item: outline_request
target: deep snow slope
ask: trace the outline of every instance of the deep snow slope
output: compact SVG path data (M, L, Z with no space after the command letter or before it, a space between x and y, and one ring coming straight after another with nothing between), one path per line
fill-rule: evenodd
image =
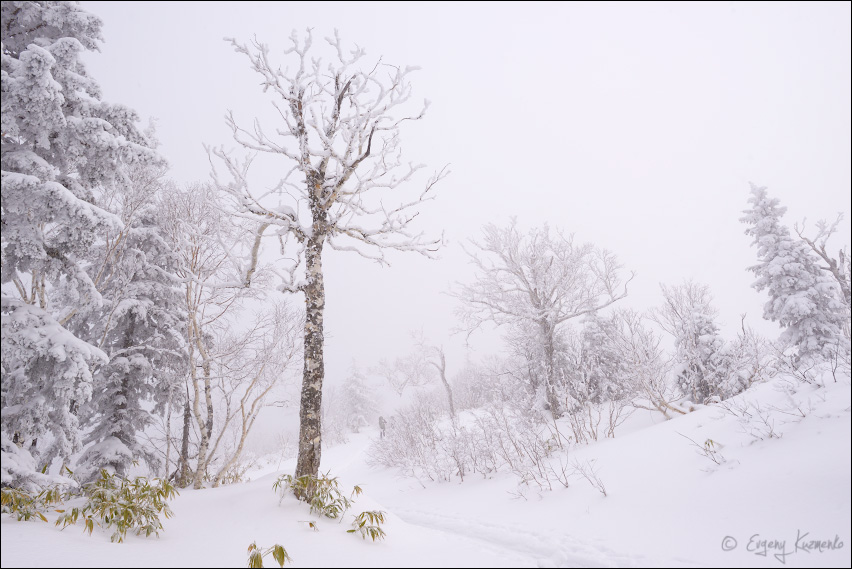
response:
M265 471L253 472L251 482L215 489L182 491L159 539L132 537L123 544L109 543L109 532L98 530L90 537L74 526L59 532L52 524L17 522L7 516L2 520L2 567L246 566L246 547L254 540L262 547L282 543L294 559L293 567L570 566L850 566L851 459L850 386L847 379L820 387L777 378L728 402L729 410L709 406L662 424L636 414L631 421L647 426L612 439L573 449L563 459L592 460L606 488L606 497L580 477L568 487L545 492L519 486L515 477L504 473L488 479L468 477L463 483L424 484L366 465L366 452L375 431L351 436L349 443L324 450L323 469L339 477L344 488L359 483L366 491L341 523L311 517L306 506L289 497L280 503L270 487L279 473L291 471L293 464L272 462ZM387 539L375 544L345 532L353 514L368 509L387 510ZM700 449L712 439L715 462ZM319 532L312 531L305 520L319 521ZM265 566L277 566L269 556Z

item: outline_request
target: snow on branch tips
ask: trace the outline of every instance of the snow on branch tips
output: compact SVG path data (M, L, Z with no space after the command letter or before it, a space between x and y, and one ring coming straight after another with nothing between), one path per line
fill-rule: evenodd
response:
M214 185L230 200L232 215L252 225L252 250L241 281L246 288L252 285L265 242L276 240L281 249L277 268L269 271L280 278L279 290L306 294L305 355L302 400L302 426L297 475L318 475L320 402L323 375L323 312L325 303L322 263L323 246L354 253L386 265L386 250L413 251L431 258L443 241L414 228L422 205L432 199L434 186L449 173L445 166L418 188L416 180L425 166L404 160L400 144L402 123L423 118L428 102L414 112L407 110L413 89L408 78L417 68L388 65L380 60L364 66L364 48L345 49L337 32L325 40L331 48L328 60L317 54L310 29L302 39L295 31L290 35L290 47L283 51L284 66L275 61L270 47L254 38L249 44L226 38L236 52L246 57L252 70L260 76L263 92L272 97L273 119L240 122L231 110L224 117L238 146L251 155L243 159L224 149L208 147ZM265 186L249 175L254 159L276 161L275 170L286 173L275 183ZM410 186L417 188L413 196L403 195ZM295 277L303 269L304 279Z
M407 114L401 107L409 101L412 91L408 76L417 68L391 66L380 62L365 70L357 67L366 54L362 47L345 51L338 34L326 39L336 56L326 65L321 57L310 56L313 45L310 29L303 40L292 33L290 48L283 51L290 65L282 68L272 61L269 47L255 39L248 44L226 37L237 52L246 56L252 69L262 77L262 89L274 97L272 104L280 123L268 126L255 119L249 127L239 123L232 111L225 116L236 142L255 156L262 153L278 156L287 164L288 173L271 190L254 188L248 179L253 157L240 159L222 148L207 148L211 161L223 166L223 173L213 168L213 181L232 201L236 215L255 221L264 228L257 236L269 235L304 243L309 240L326 241L337 250L356 252L370 259L386 264L384 249L412 251L431 256L441 243L441 238L430 238L411 228L419 206L433 197L432 187L449 173L446 167L433 175L411 200L396 197L405 185L411 184L423 165L402 162L399 141L402 122L423 118L427 103L417 113ZM283 283L285 289L296 288L293 281Z

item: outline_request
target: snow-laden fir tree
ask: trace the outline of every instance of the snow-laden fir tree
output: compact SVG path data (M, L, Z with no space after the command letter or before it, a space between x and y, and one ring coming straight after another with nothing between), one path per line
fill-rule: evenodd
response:
M94 394L92 400L80 410L84 425L89 428L85 442L90 445L78 462L77 474L82 478L97 476L101 467L124 476L134 460L142 460L153 469L158 469L160 460L152 447L140 439L141 434L154 421L152 411L163 411L176 381L184 378L186 366L184 328L186 315L182 287L176 274L178 258L163 235L161 197L163 169L156 166L136 166L129 169L123 183L106 189L98 196L100 204L120 218L123 225L121 231L104 233L89 252L90 263L87 269L103 299L101 303L84 305L69 315L68 328L105 352L110 361L97 369L94 378Z
M56 316L64 317L77 305L101 303L101 296L86 269L86 254L100 232L121 230L121 220L93 203L95 188L109 187L120 181L127 163L157 162L157 157L135 125L137 117L129 108L100 101L99 85L88 75L78 56L85 50L98 50L101 21L71 2L3 1L0 13L0 89L2 93L0 165L2 169L2 309L3 313L2 430L18 444L32 445L36 440L43 449L35 454L40 464L55 456L66 458L81 447L76 412L91 394L91 365L106 355L67 332ZM60 289L72 308L51 303L50 297Z
M423 111L411 116L404 111L412 93L409 77L417 68L365 62L363 48L345 49L338 35L327 39L332 55L330 62L314 54L310 29L303 40L291 33L291 47L284 51L289 67L273 61L268 46L255 41L250 46L229 40L237 52L246 56L253 70L260 76L263 90L274 95L273 105L280 120L274 125L262 125L257 118L249 129L239 125L231 112L226 119L236 141L251 153L264 153L279 160L280 181L271 187L251 183L247 177L252 158L242 161L220 149L210 149L224 164L230 177L227 181L213 172L219 188L233 197L237 215L257 223L255 244L244 282L249 286L262 244L268 241L281 252L280 290L305 294L304 364L300 412L300 434L296 476L319 474L322 441L321 410L324 373L324 320L325 294L322 255L326 245L337 250L354 252L380 263L386 263L385 250L413 251L429 256L441 243L412 229L420 205L431 198L430 190L445 172L433 176L412 198L398 195L423 166L402 161L399 132L403 123L423 117ZM304 278L295 277L298 270L304 270Z
M750 209L743 211L746 215L740 220L749 226L745 233L753 238L752 244L757 247L758 263L748 268L758 277L752 286L759 291L767 290L770 299L764 305L764 318L777 322L784 328L781 338L796 350L796 359L804 363L836 358L838 354L848 362L850 346L847 333L849 316L843 294L837 280L819 265L819 259L803 240L794 238L781 220L786 210L777 198L770 198L766 188L751 185Z
M345 382L341 387L340 395L341 399L340 404L346 426L352 433L359 433L361 428L378 423L378 409L373 395L365 377L361 371L354 366Z
M103 352L75 336L59 324L55 318L40 308L4 294L2 298L2 362L0 368L2 375L2 431L4 437L25 448L35 459L39 470L57 456L65 460L81 448L79 421L76 412L80 404L87 401L92 395L92 368L95 363L106 363L107 358ZM12 483L4 479L3 484Z

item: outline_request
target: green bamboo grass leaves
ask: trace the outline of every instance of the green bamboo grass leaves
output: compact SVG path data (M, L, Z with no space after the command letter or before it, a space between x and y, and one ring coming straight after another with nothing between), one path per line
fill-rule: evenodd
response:
M352 523L353 529L347 530L347 533L359 533L364 540L369 536L374 541L384 539L386 534L380 526L385 521L384 517L385 511L375 510L377 511L365 511L356 517Z
M292 559L282 545L277 544L265 550L259 547L254 542L248 546L248 553L249 557L247 566L250 568L263 568L263 557L271 553L273 557L280 567L283 567L286 562L292 562Z
M89 498L82 508L74 508L69 512L57 510L61 515L56 521L57 526L62 525L63 529L69 525L75 525L79 518L84 521L84 531L92 533L95 523L102 527L115 529L110 541L120 543L124 541L127 531L135 529L137 535L144 533L147 538L152 534L159 536L159 531L163 529L160 513L167 519L174 514L166 502L178 495L173 485L167 481L156 478L150 480L144 477L137 477L132 480L102 470L100 479L84 487L84 494Z
M7 513L15 515L18 521L27 521L39 519L45 522L48 521L44 514L45 511L54 505L63 503L63 493L58 486L50 486L37 493L33 493L21 488L5 487L0 491L0 504L2 504L2 513Z
M273 485L274 490L282 493L282 499L286 491L290 490L297 496L309 496L310 513L321 515L333 519L338 519L351 507L353 498L361 493L361 488L356 485L349 499L345 497L340 489L337 477L329 478L327 472L325 475L315 476L309 474L294 478L292 475L286 474L279 477Z
M308 502L311 513L333 519L341 520L342 516L351 508L356 496L360 496L363 491L357 484L348 498L341 491L337 477L330 477L327 473L319 476L305 475L296 478L289 474L281 475L273 485L273 489L281 494L281 500L289 491L298 496L309 496ZM352 529L347 530L347 533L360 534L364 540L368 537L374 542L385 538L386 534L381 525L385 520L385 512L380 510L363 511L357 516L353 516ZM258 548L250 546L249 552L250 556L249 567L262 567L262 565L252 565L253 562L263 563ZM319 531L318 524L307 521L308 526L315 531Z

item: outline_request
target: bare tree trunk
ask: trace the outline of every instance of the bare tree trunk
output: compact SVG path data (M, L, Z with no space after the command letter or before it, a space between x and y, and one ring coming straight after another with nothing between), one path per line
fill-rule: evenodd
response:
M197 367L192 366L192 375L194 394L193 413L200 431L200 438L196 469L193 479L193 486L196 490L203 486L203 479L209 459L207 455L212 434L213 420L213 408L210 378L211 374L210 360L205 348L200 329L193 314L191 322L194 347L198 349L202 359L202 365L204 388L204 395L206 411L206 417L202 415L200 407L201 395L199 391L199 380L197 376Z
M163 479L168 481L169 474L171 443L171 436L172 396L172 386L169 387L166 410L167 410L166 426L165 428L166 438L166 445L164 470Z
M448 400L451 417L454 422L456 415L452 391L450 386L446 377L446 361L444 352L442 348L436 348L440 363L432 362L432 364L439 370L440 377L446 391Z
M208 461L207 455L212 431L212 425L213 415L210 380L210 370L209 361L205 360L202 365L204 377L204 393L207 413L206 420L202 417L199 404L199 394L197 381L195 384L195 398L193 411L201 433L196 468L193 481L193 488L200 489L203 484L203 479Z
M323 315L325 303L323 274L321 259L324 235L315 233L307 243L306 252L306 267L308 282L304 289L306 304L304 343L304 367L301 393L299 449L296 470L296 477L307 475L318 476L321 456L321 417L322 385L324 377L323 345L324 341L323 326ZM298 496L303 500L311 496Z
M187 398L184 405L182 438L180 455L179 460L179 475L178 486L182 488L186 487L189 482L189 437L191 426L191 414L188 388L187 391Z

